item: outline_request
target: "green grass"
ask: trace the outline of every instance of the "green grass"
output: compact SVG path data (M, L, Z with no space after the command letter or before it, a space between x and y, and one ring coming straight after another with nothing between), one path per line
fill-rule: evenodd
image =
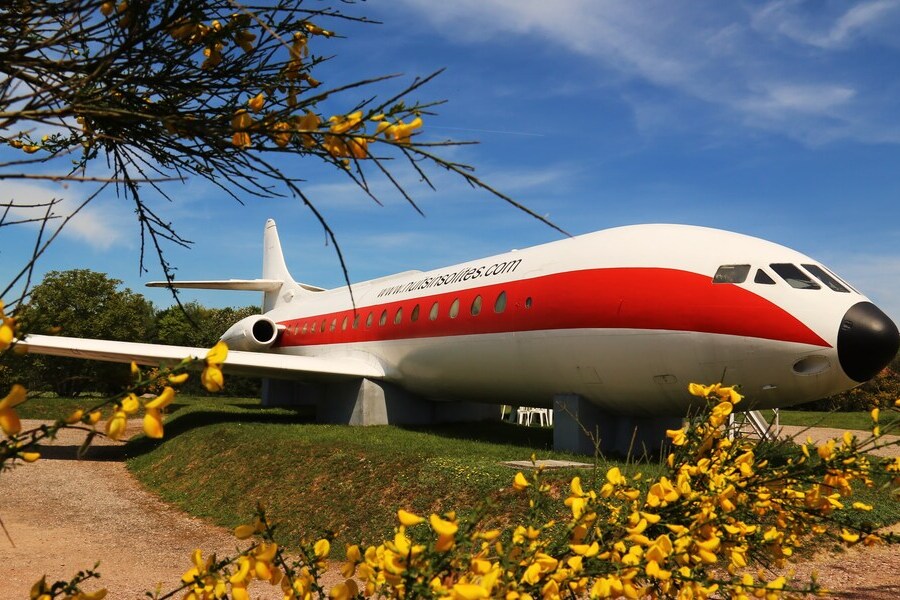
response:
M21 418L30 419L47 419L52 420L63 419L70 415L77 408L87 409L102 401L101 397L60 398L53 394L42 394L29 397L25 403L18 406L17 410Z
M594 462L591 458L552 452L552 429L520 427L500 422L411 428L389 426L357 427L312 424L309 415L285 409L263 409L256 399L178 397L166 420L166 438L160 442L139 438L127 445L128 468L150 489L188 512L229 528L250 520L258 503L262 503L278 526L278 540L289 545L330 532L336 533L339 546L348 542L374 543L392 534L397 507L424 514L454 509L465 515L485 507L488 525L501 527L528 510L526 498L509 489L515 470L499 464L508 460L528 460L533 452L540 458L555 458ZM577 474L590 486L613 465L625 466L622 462L600 461L597 469L569 469L547 472L546 479L556 500L546 516L565 517L568 481ZM883 490L862 490L853 498L876 506L871 513L854 512L848 518L874 527L900 521L900 504L890 501ZM838 414L782 411L782 422L868 429L870 419L867 412ZM85 401L43 397L30 400L21 407L23 417L52 418L68 415L74 408L85 406ZM657 464L629 465L628 471L642 470L647 480L662 471Z
M331 531L338 536L338 543L353 541L374 542L392 534L398 507L425 514L453 509L467 515L487 505L488 523L500 526L527 509L527 499L509 488L516 470L499 463L510 460L528 460L534 451L538 458L576 459L585 462L585 458L551 451L552 429L518 427L502 422L410 428L390 426L360 427L311 424L305 416L283 409L260 409L257 401L191 400L178 405L166 425L166 438L161 443L138 439L127 447L129 469L160 496L191 513L230 527L247 521L261 502L278 525L281 542L289 542ZM570 478L579 473L588 483L596 472L592 469L563 469L546 475L556 497L565 498ZM567 510L560 501L553 510L561 515ZM640 467L649 474L658 469L654 464ZM597 472L605 473L609 465L605 461Z
M807 411L792 410L780 410L780 424L785 425L812 427L823 427L850 430L870 430L872 425L870 413L864 411L850 412ZM896 411L883 409L880 414L879 420L882 430L886 433L889 427L893 429L890 433L900 433L900 412ZM772 422L771 411L764 411L764 416Z

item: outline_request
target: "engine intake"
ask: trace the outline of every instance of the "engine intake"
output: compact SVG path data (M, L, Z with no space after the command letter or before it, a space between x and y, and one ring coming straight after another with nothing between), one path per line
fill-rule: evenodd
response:
M243 319L234 324L219 338L225 342L230 350L247 351L261 351L270 348L277 340L279 333L279 326L271 319L261 315L254 315Z

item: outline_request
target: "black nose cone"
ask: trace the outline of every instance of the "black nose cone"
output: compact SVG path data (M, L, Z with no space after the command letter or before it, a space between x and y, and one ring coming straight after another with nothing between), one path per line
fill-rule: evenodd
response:
M858 382L866 382L891 362L900 347L900 334L897 327L887 315L870 302L860 302L850 308L843 317L839 330L837 347L839 360L842 368L849 377Z

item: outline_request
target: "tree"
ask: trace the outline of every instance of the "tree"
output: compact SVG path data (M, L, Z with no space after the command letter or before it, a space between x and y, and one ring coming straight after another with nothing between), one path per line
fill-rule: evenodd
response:
M126 288L120 289L121 281L91 270L79 269L67 271L50 271L32 291L30 300L21 313L22 322L32 331L57 331L64 335L76 337L91 337L127 341L151 341L155 322L153 305L142 296ZM113 393L121 390L128 380L128 373L119 365L56 357L29 357L28 375L33 387L49 386L60 395L75 396L87 390Z
M259 313L259 308L251 306L239 308L230 307L222 308L207 308L196 302L190 302L180 306L173 306L159 311L156 315L155 334L154 341L158 343L196 347L211 347L230 326L243 318ZM232 376L223 392L231 396L258 397L260 393L260 378ZM190 380L181 387L183 392L194 395L207 393L197 380Z
M468 166L441 158L435 151L454 142L424 142L417 135L437 102L410 101L406 98L433 77L417 78L380 99L367 89L390 78L378 75L363 80L322 82L314 76L340 26L367 19L345 13L353 3L343 0L337 9L318 2L309 7L303 0L278 0L260 5L246 5L235 0L125 0L120 3L76 0L37 2L12 0L0 10L0 140L23 154L0 164L0 179L43 179L88 182L98 186L84 205L112 185L120 196L133 203L141 231L141 269L147 244L156 253L167 280L173 275L164 255L165 243L188 244L144 199L148 189L168 198L167 185L193 176L205 179L239 202L254 197L290 196L299 199L320 222L344 264L335 236L303 188L303 181L271 162L275 156L322 162L345 175L376 202L369 179L373 173L382 176L418 210L397 174L399 157L428 185L427 166L443 168L527 211L481 181ZM27 281L35 260L67 222L65 218L51 227L56 201L38 205L16 199L4 205L0 226L42 221L34 255L0 296L7 298L14 285ZM341 108L330 115L322 110L327 105Z
M900 398L900 354L890 364L873 378L859 386L836 395L801 405L795 408L805 410L842 411L866 411L875 408L889 408Z

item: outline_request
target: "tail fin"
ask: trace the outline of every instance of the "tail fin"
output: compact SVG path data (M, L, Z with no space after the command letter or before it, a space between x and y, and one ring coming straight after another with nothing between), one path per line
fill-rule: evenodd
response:
M279 289L264 291L263 311L267 312L282 304L289 302L300 292L300 288L289 273L284 258L275 222L273 219L268 219L265 224L263 254L262 278L268 280L277 280L283 282Z
M264 291L263 310L267 312L279 306L290 302L297 296L313 292L322 292L322 288L294 281L286 267L274 219L269 219L266 223L264 235L263 262L263 275L262 279L245 280L239 279L217 280L189 280L148 282L147 287L154 287L208 289L258 291Z

